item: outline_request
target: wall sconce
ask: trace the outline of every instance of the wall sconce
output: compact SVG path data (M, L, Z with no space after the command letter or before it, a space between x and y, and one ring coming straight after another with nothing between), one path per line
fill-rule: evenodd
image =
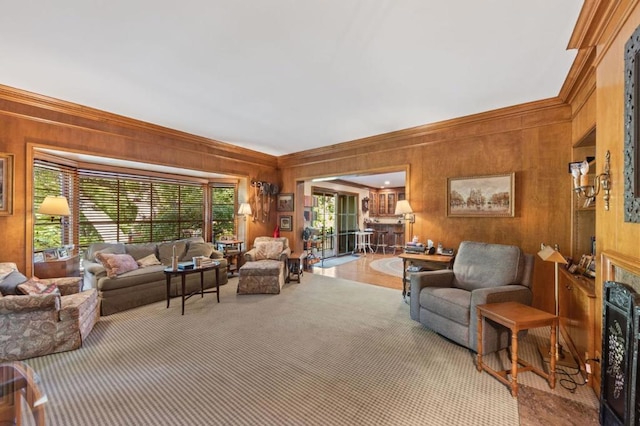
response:
M244 216L244 220L246 223L247 219L247 216L251 216L252 212L251 207L249 203L241 203L238 211L238 215L243 216Z
M604 209L608 211L609 207L611 183L610 178L610 151L606 150L604 170L602 174L595 176L593 185L588 185L588 180L589 164L586 160L581 163L573 163L570 165L572 174L574 181L574 191L578 198L585 198L585 207L589 206L602 189L603 193Z
M395 215L402 215L403 219L404 220L409 222L411 226L410 227L410 235L406 236L410 239L412 235L412 231L413 223L415 223L415 215L408 201L409 200L401 200L396 203Z
M54 196L50 195L45 197L44 201L43 201L38 210L38 214L50 215L52 223L55 219L55 216L60 216L60 221L62 224L62 217L66 217L71 215L69 205L66 197L62 196Z

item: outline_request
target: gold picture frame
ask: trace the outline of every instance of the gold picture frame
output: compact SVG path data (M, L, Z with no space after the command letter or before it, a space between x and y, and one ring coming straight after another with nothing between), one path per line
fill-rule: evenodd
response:
M507 174L466 177L449 178L447 189L447 217L515 217L515 172Z
M0 216L8 216L13 214L14 179L14 155L7 153L0 153Z

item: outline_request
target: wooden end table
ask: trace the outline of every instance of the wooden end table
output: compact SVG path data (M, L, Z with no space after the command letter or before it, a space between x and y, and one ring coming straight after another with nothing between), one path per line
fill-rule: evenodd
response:
M297 257L290 257L286 260L285 269L286 276L285 279L285 284L295 280L297 283L301 283L300 278L303 273L303 269L301 263L304 258L306 261L306 254L304 253Z
M185 300L196 294L200 294L203 298L205 293L216 293L218 303L220 302L219 295L219 272L220 262L216 261L212 263L204 266L196 267L189 269L177 269L175 270L170 267L163 269L166 277L166 285L167 307L168 309L170 305L170 291L171 277L179 275L181 278L181 291L182 313L184 315ZM185 294L186 290L186 276L194 273L200 273L200 279L201 287L200 291L193 292L187 295ZM204 272L215 269L215 290L204 291Z
M556 341L557 337L556 333L558 318L554 315L517 302L506 302L502 303L485 304L477 306L477 370L481 373L483 369L511 388L512 397L517 397L518 391L517 372L532 371L542 377L547 379L551 389L555 388ZM483 321L485 317L510 329L511 333L511 359L512 365L510 370L496 371L484 364L482 360L483 344L482 337ZM548 374L542 370L518 358L518 331L545 326L550 326L550 346L551 350L550 359L550 370ZM511 381L506 377L511 374ZM523 368L518 368L519 363Z

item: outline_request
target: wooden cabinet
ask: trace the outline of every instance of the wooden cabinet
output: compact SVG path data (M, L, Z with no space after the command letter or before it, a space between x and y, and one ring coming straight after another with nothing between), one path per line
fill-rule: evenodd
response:
M402 188L396 188L379 190L374 192L370 191L370 200L374 200L374 202L370 204L370 216L395 216L395 208L398 200L405 200L405 190L403 186Z
M52 260L53 261L38 262L34 263L34 275L39 278L55 278L76 276L80 276L79 263L79 255L75 255L64 259Z
M562 267L559 272L558 296L559 304L559 320L561 332L570 350L576 359L582 372L586 375L585 366L586 359L595 358L595 309L596 297L594 280L580 275L573 275Z

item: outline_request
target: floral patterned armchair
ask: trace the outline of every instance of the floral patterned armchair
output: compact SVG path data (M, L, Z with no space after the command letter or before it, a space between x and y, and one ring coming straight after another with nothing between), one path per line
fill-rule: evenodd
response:
M47 285L54 283L58 289L56 293L19 295L18 294L4 295L0 294L0 362L20 360L79 348L94 326L99 316L98 297L95 289L80 292L82 277L67 277L65 278L41 279L37 282Z

